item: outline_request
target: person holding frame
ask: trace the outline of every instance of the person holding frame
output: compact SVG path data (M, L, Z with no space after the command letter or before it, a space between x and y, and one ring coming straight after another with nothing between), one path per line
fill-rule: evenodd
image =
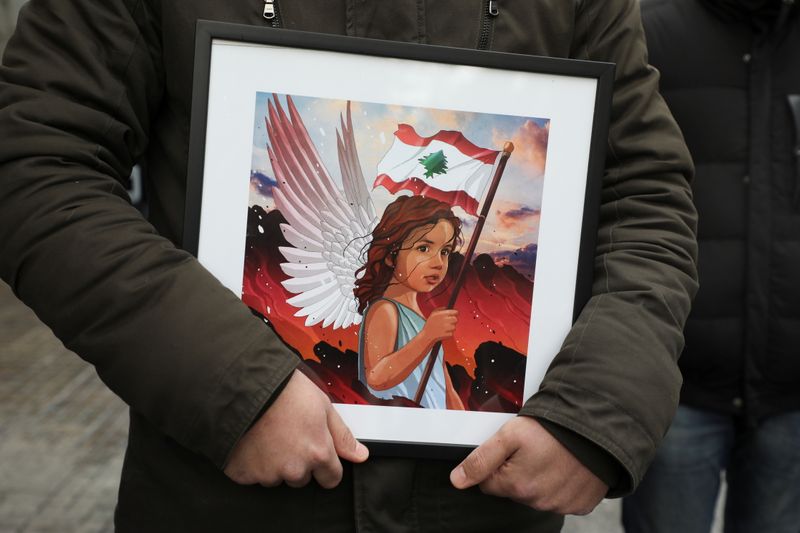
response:
M679 132L657 92L657 75L647 64L636 0L562 0L529 4L455 0L436 2L220 2L167 3L156 0L102 2L33 0L23 9L0 68L0 276L72 350L94 365L102 379L131 406L131 428L115 520L118 531L245 531L264 526L279 531L558 531L564 514L590 512L603 496L619 496L636 488L673 414L680 382L675 362L682 344L681 330L696 286L694 216L687 183L693 168ZM597 245L593 293L539 388L516 417L460 464L448 461L373 457L351 435L324 394L297 370L297 359L235 297L175 243L181 242L191 93L192 35L198 18L385 39L612 62L617 64ZM124 184L134 162L147 159L150 214L147 221L127 201Z

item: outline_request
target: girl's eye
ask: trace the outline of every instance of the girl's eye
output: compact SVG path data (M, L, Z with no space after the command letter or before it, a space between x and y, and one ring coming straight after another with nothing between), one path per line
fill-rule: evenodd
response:
M449 249L444 249L441 251L441 255L447 257L445 256L449 256L451 252Z
M421 245L416 249L420 252L425 253L429 251L429 247L426 245Z

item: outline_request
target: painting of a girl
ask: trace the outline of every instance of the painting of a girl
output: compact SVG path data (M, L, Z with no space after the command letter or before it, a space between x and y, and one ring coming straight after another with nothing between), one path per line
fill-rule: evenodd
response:
M389 205L374 230L366 254L366 263L358 272L354 293L358 301L359 311L364 317L359 334L359 378L376 397L387 399L397 396L414 399L432 349L437 342L452 337L458 321L457 310L435 309L425 319L417 300L419 293L430 293L446 279L451 254L462 244L461 222L447 203L420 196L401 196ZM443 351L441 348L420 403L422 407L438 409L465 409L445 368Z
M521 407L528 344L539 217L538 200L549 124L548 120L299 96L257 93L248 219L242 298L303 362L304 367L335 403L357 406L408 407L512 413ZM498 151L499 139L514 139L522 147L515 166L505 167L514 146L510 140Z

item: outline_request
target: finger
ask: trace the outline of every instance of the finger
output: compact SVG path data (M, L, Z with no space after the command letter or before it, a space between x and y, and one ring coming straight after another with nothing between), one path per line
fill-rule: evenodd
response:
M264 477L258 481L259 485L270 488L279 486L283 480L276 475L274 476L270 476Z
M305 486L311 481L311 472L309 469L301 467L297 467L284 473L283 476L284 481L289 487L298 488Z
M501 497L511 497L513 491L508 478L502 471L497 471L480 483L480 489L484 494Z
M328 434L326 437L326 445L324 449L320 449L318 453L314 454L312 461L314 465L312 472L313 476L322 488L331 489L335 487L340 483L343 473L343 467L336 453L334 446L333 438Z
M233 470L227 467L224 471L225 475L229 477L233 481L238 484L243 485L252 485L258 483L258 479L253 475L249 472L243 469L239 470Z
M364 445L357 441L336 410L331 405L327 412L327 423L333 442L336 453L339 457L352 462L360 463L366 460L369 454L368 449Z
M313 476L322 488L329 489L335 488L341 481L343 474L343 467L337 455L332 452L327 460L323 463L322 463L313 470Z
M508 498L518 503L544 511L556 511L552 506L555 501L552 494L544 493L538 478L530 476L516 468L510 462L506 462L499 470L480 484L480 488L483 493L494 496Z
M496 433L493 437L477 448L458 466L451 473L450 479L453 486L459 489L467 488L483 482L499 468L514 451L508 443Z

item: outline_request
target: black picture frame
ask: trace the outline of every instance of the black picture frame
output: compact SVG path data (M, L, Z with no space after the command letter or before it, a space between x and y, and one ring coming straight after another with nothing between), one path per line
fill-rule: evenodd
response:
M564 254L578 259L555 275L570 277L566 284L574 286L572 294L561 298L571 311L560 319L560 340L551 338L549 351L537 359L539 367L533 379L539 381L561 341L591 295L593 262L614 69L614 64L451 48L329 35L206 21L197 24L186 205L183 247L196 256L233 291L242 297L241 284L237 284L235 273L243 259L238 258L228 275L218 274L216 263L206 258L214 255L215 243L227 242L226 237L203 238L203 229L229 225L227 218L215 214L211 181L224 179L214 173L211 152L227 152L216 135L220 128L210 123L209 115L216 102L241 99L235 94L220 96L214 92L214 69L227 63L237 63L237 54L266 57L279 53L289 55L300 52L311 67L318 61L327 68L332 57L346 61L390 61L392 69L401 64L399 77L420 65L442 70L443 75L476 72L493 76L495 87L502 87L505 75L522 84L529 77L539 76L557 87L548 88L530 81L535 93L552 102L553 108L581 125L582 144L562 142L562 149L570 152L569 158L581 161L578 170L564 172L563 176L575 174L579 189L550 195L571 195L570 205L581 205L574 213L571 233L572 249ZM370 444L371 453L436 458L458 458L464 456L479 443L474 435L462 443L456 438L398 438L394 435L376 439L375 432L365 435L351 410L357 407L336 404L358 439ZM378 417L391 419L397 411L429 412L423 422L404 422L415 426L440 426L431 416L456 417L442 424L471 425L470 415L483 424L482 435L489 436L506 419L468 410L457 414L445 409L418 409L376 406L385 411ZM580 105L560 100L560 83L583 95ZM254 82L251 92L282 93L262 76L263 80ZM248 84L250 59L243 62L235 85ZM474 96L477 103L482 98L495 102L507 97L496 92ZM308 88L314 88L314 68L304 68ZM524 401L531 393L530 373L526 365ZM226 250L217 253L221 262L238 253ZM547 166L552 158L566 161L566 156L553 156L547 145ZM462 92L480 91L482 87L462 86ZM316 97L312 89L300 92L303 97ZM537 258L534 286L538 283L539 265ZM252 175L237 175L236 179L251 180ZM240 222L232 234L237 235L243 230ZM232 111L224 110L217 115L237 115ZM280 80L295 74L282 71ZM242 125L253 118L252 111L249 117L241 118ZM224 48L227 60L215 52ZM569 109L575 107L586 109L582 114ZM530 365L529 353L524 364ZM222 77L230 82L230 74ZM536 317L535 306L530 312ZM549 242L562 241L554 237Z

